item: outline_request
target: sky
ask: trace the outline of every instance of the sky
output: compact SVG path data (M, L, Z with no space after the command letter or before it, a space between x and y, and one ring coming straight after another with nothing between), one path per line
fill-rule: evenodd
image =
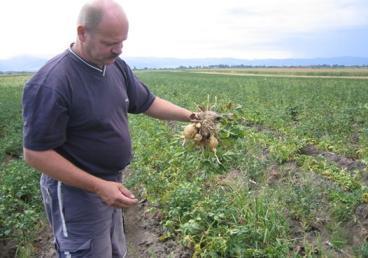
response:
M130 24L128 40L124 44L122 57L156 57L201 58L226 57L243 59L286 58L309 58L347 56L368 57L368 0L194 0L117 0L126 11ZM75 39L78 12L85 1L79 0L0 0L0 60L22 55L49 58L65 50Z

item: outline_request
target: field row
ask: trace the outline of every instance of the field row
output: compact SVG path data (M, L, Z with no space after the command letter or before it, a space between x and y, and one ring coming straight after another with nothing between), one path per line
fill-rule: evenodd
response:
M231 76L185 72L158 71L138 71L137 75L159 96L196 111L199 106L207 106L225 116L220 124L219 143L217 153L221 165L210 150L199 148L192 143L182 144L181 134L185 124L159 121L142 116L130 115L130 124L135 153L128 184L142 199L147 199L152 211L160 214L162 230L161 241L172 239L193 250L193 257L305 257L368 256L368 246L365 242L368 204L367 181L368 145L368 98L365 80L314 78L283 78ZM21 158L22 148L21 95L26 76L0 77L0 157L1 161L0 178L0 239L8 241L15 241L24 258L31 255L31 245L44 221L38 187L38 174L24 164ZM279 72L268 69L267 73Z
M133 168L135 172L129 182L162 213L165 237L178 239L185 245L193 249L195 257L260 257L311 256L315 255L335 257L342 253L359 256L367 251L363 240L366 228L359 228L365 219L360 212L367 202L366 172L367 111L365 107L367 98L364 89L365 84L360 81L339 80L260 78L229 77L218 75L179 73L156 73L142 73L141 77L160 95L191 108L198 106L212 106L213 110L225 114L231 114L221 124L220 142L217 154L222 164L217 163L213 153L190 145L181 146L180 134L183 126L150 121L145 118L135 117L131 119L136 152ZM348 169L337 161L343 158L357 165L356 169ZM351 238L351 231L362 238Z
M235 68L213 69L194 69L190 70L191 72L206 73L212 74L237 75L251 75L268 76L272 75L277 77L298 76L309 78L332 78L336 77L339 78L364 79L368 79L368 68L337 68L333 69L329 68L305 68L299 67L301 68Z

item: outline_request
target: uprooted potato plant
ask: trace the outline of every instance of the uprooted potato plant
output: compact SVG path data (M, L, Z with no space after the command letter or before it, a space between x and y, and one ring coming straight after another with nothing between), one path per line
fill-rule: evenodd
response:
M220 163L216 153L217 151L217 147L219 143L218 136L219 127L218 123L222 116L215 112L204 108L200 108L199 112L195 113L191 115L192 122L190 124L186 125L183 131L183 139L184 137L183 145L188 141L192 141L199 146L204 147L208 147L212 151L213 151L215 156L218 163Z

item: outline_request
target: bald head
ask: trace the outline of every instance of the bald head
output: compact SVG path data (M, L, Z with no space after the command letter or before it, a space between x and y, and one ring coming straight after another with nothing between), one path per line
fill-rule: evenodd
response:
M104 65L113 63L118 56L122 53L123 43L127 39L129 28L128 20L122 7L112 0L94 0L84 5L79 14L77 28L77 38L75 44L71 47L77 54L86 60L101 67Z
M85 27L88 31L96 31L99 24L105 20L121 22L122 21L128 23L126 15L122 8L119 4L112 0L92 0L84 5L81 10L78 17L77 25Z

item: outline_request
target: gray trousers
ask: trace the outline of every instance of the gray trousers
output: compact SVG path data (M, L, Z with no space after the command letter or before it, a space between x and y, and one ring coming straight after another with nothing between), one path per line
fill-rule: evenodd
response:
M96 194L84 191L78 188L68 186L43 174L40 181L42 195L46 213L54 235L56 251L60 258L81 257L102 258L122 258L126 256L127 251L125 237L123 227L123 218L121 209L113 208L105 204ZM121 175L107 179L113 181L121 181Z

